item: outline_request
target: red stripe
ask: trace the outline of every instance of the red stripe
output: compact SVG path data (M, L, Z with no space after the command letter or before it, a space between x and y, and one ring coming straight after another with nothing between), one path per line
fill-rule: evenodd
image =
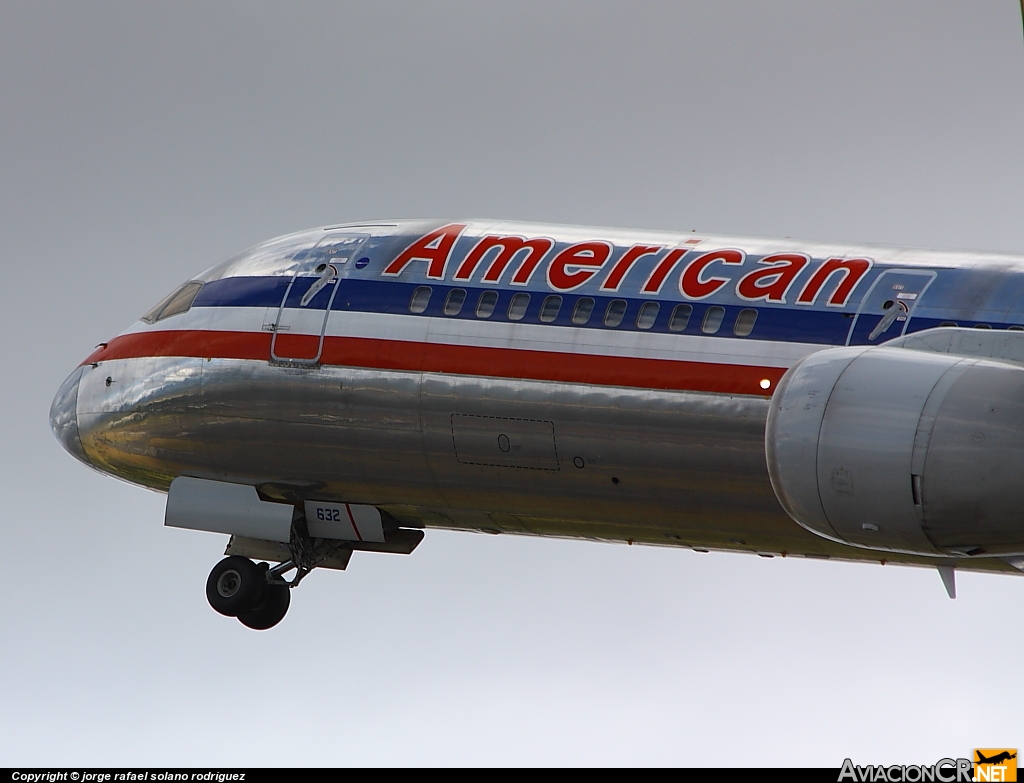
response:
M160 331L128 334L116 337L108 343L97 348L82 364L87 364L115 359L166 356L268 360L271 342L271 333L194 330L177 331Z
M324 340L321 364L389 370L420 371L646 388L712 392L769 396L784 372L784 368L670 360L424 343L386 339L328 336ZM269 360L271 333L196 330L140 332L117 337L88 357L83 364L119 359L159 356ZM770 382L769 390L761 389L760 382L766 378Z
M353 529L359 541L362 542L363 540L352 513L349 504L345 504L346 511Z

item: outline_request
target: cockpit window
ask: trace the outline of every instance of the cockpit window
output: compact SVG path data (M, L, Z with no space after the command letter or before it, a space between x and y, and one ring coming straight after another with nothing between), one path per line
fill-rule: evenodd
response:
M197 281L191 281L184 284L162 300L141 318L144 323L152 324L169 317L186 312L191 308L192 304L203 284Z

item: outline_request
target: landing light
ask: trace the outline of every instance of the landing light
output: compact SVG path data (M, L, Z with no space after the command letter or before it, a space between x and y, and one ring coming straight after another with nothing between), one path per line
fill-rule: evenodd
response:
M771 380L766 378L760 380L759 384L762 389L766 390L770 388L771 384Z

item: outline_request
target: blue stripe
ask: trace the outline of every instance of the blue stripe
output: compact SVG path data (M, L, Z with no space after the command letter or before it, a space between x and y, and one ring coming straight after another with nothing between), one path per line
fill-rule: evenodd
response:
M205 283L197 295L193 303L193 307L212 307L221 306L244 307L279 307L285 291L290 281L289 277L276 276L272 277L239 277L225 278Z
M752 333L744 339L829 345L845 345L855 314L851 312L758 304L721 304L710 301L692 302L680 300L563 294L560 310L549 326L581 328L570 321L576 304L582 298L592 298L595 303L590 320L583 328L602 330L704 335L702 325L710 307L721 307L726 312L715 337L734 337L735 320L742 310L753 309L758 314ZM410 315L409 306L413 293L422 284L369 279L347 278L325 286L303 310L325 310L336 285L340 286L331 309L342 311ZM537 291L431 284L431 297L423 316L477 321L476 309L479 296L486 291L497 292L498 299L489 321L512 322L507 316L513 296L524 293L531 297L522 323L538 323L543 300L552 294ZM194 303L194 307L279 307L292 278L279 276L228 278L210 282L203 286ZM689 304L693 309L686 328L676 333L668 329L673 311L677 304ZM315 281L316 277L299 277L289 293L286 307L297 308L303 295ZM865 314L858 321L852 344L868 344L867 336L880 316ZM610 303L616 300L626 301L626 309L619 327L604 326L604 315ZM452 317L444 315L444 305L450 291L455 289L466 290L466 299L460 312ZM638 329L637 318L643 305L655 301L660 307L652 329ZM907 331L914 332L942 325L955 319L914 316ZM994 328L1006 328L1014 323L991 320L986 322ZM895 325L889 333L882 335L876 343L899 336ZM973 327L980 321L956 320L958 326Z

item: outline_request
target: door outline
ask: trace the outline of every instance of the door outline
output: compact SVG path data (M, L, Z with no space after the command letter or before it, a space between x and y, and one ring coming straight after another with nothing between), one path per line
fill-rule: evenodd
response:
M369 237L367 234L333 232L322 238L310 251L311 258L298 266L285 290L271 332L270 361L283 364L306 366L315 366L319 364L322 353L327 323L336 297L341 284L341 266L357 255ZM326 284L333 286L320 326L317 349L314 357L297 357L281 356L277 354L277 341L281 328L281 321L295 283L301 277L307 277L303 273L316 270L325 263L329 267L334 269L334 277ZM351 244L352 250L346 257L326 262L320 258L318 251L331 243L346 238L357 240Z
M872 345L877 345L904 335L911 322L915 310L928 289L937 276L937 271L925 269L904 269L896 268L886 270L876 278L866 293L862 298L846 338L845 345L849 346L855 333L856 327L862 316L866 317L875 315L865 313L865 309L870 301L875 290L887 275L898 275L927 277L928 279L916 293L913 299L900 299L907 307L907 312L903 319L903 325L898 334L887 335L888 330L881 335L879 341L872 341L865 344Z
M327 285L334 285L321 324L317 349L315 356L311 358L283 357L276 354L276 346L281 318L285 310L285 306L295 282L300 276L296 273L287 287L275 320L272 335L270 351L270 357L273 362L304 365L308 366L318 364L321 356L328 317L339 288L339 279L336 275Z

